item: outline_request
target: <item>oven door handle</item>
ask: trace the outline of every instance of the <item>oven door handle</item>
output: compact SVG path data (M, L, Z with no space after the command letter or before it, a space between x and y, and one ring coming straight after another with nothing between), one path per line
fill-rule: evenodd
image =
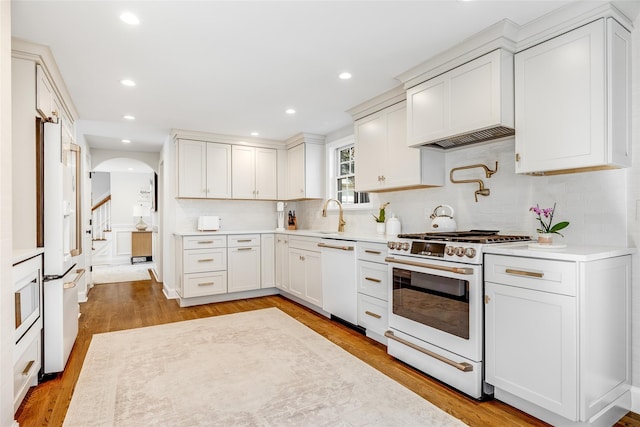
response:
M473 274L473 268L463 267L449 267L437 265L423 263L412 261L403 260L397 259L393 257L386 257L385 261L389 263L394 263L412 266L432 269L450 272L467 275Z
M473 371L473 365L466 362L456 362L441 355L431 351L423 348L408 341L398 337L391 331L389 330L384 333L384 336L390 339L394 340L411 348L422 353L434 358L455 368L459 370L464 372L468 372Z

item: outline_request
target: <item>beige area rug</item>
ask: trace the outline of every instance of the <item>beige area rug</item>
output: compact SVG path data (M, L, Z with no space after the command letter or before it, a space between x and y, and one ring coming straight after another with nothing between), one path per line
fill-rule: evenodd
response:
M141 263L139 264L109 265L101 266L93 266L92 275L92 280L94 284L114 283L132 281L148 280L151 278L149 274L148 270L156 266L152 263Z
M63 426L381 426L459 426L463 424L419 396L358 359L276 308L266 309L117 332L94 335L70 404Z

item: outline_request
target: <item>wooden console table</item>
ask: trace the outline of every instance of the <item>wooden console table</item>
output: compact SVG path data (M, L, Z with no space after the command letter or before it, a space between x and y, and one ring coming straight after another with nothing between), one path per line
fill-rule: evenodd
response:
M137 262L141 262L152 261L152 231L133 231L131 239L132 244L132 248L131 263Z

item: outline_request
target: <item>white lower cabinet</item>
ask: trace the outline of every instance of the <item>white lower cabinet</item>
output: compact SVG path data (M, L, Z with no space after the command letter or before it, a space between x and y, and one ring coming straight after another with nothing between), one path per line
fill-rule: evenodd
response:
M495 387L495 397L554 425L573 425L579 423L590 425L612 425L627 412L620 402L629 398L630 380L630 309L629 304L631 269L631 257L627 255L589 261L554 260L487 254L485 258L485 275L486 381Z
M275 286L280 289L287 291L289 290L289 262L288 247L289 239L286 234L276 234L275 239Z
M301 237L291 237L289 240L288 261L289 265L289 292L293 295L302 299L318 307L323 307L322 280L321 255L317 246L321 239Z
M207 235L198 235L196 236L176 236L176 292L183 298L188 298L222 294L227 293L227 236Z
M275 234L262 234L261 237L260 247L261 255L261 288L272 288L276 286L275 267L276 267L275 252Z
M228 236L228 247L227 251L228 261L228 292L236 292L259 289L261 286L261 272L260 263L261 259L260 242L260 235L242 235Z
M367 336L386 345L388 340L384 335L388 328L388 296L389 292L388 265L384 260L387 254L387 246L381 243L359 242L357 248L358 321L358 325L365 328Z

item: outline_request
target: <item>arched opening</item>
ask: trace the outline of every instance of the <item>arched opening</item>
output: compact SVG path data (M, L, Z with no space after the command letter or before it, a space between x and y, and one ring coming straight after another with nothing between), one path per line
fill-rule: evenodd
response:
M156 248L158 225L158 176L152 167L145 161L127 157L117 157L104 160L94 166L91 175L91 227L92 233L91 262L94 284L148 279L148 269L155 270L154 258L157 252Z

